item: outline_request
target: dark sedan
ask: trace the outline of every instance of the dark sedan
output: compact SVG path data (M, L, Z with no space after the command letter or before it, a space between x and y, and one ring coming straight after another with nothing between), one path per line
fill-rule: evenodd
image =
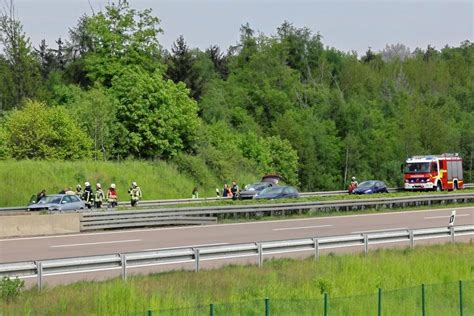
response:
M275 186L275 184L271 182L257 182L259 183L254 183L246 186L244 190L240 191L239 195L239 199L251 199L265 189L270 187Z
M298 198L299 194L297 190L293 187L289 186L277 186L275 187L271 187L267 188L258 194L253 198L258 199L269 199L290 198Z
M368 180L370 181L365 181L359 184L352 192L354 194L365 194L384 193L388 193L388 189L386 185L383 181L373 180Z
M43 210L50 211L60 211L58 212L67 211L76 211L85 209L85 204L78 196L70 194L59 194L55 195L49 195L44 197L36 203L28 205L27 210L30 211L39 211Z

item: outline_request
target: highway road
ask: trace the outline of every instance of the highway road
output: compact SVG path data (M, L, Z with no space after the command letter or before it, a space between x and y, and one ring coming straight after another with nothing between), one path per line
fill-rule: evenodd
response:
M166 248L186 247L262 241L347 234L369 232L436 227L447 226L452 208L421 211L410 211L391 213L384 213L281 220L199 226L142 229L49 236L0 239L0 263L10 262L107 254L142 251ZM456 224L462 225L474 224L474 207L457 207Z

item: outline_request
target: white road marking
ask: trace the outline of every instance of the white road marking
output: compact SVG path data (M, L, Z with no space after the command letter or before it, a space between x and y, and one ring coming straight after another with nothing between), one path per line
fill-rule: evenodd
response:
M372 230L356 231L350 233L363 233L378 232L393 231L402 230L406 230L409 228L405 227L400 227L402 228L392 228L386 229Z
M437 219L446 218L450 218L450 215L446 215L444 216L436 216L428 217L424 217L424 219ZM459 217L472 216L471 214L460 214L456 215L456 217Z
M50 238L61 238L104 235L121 234L144 232L172 230L204 229L212 227L225 227L230 226L251 225L273 223L279 222L283 223L288 222L295 222L317 220L330 220L342 218L367 217L374 216L378 217L381 216L394 216L415 213L448 211L447 207L442 209L424 210L407 211L372 214L347 215L339 216L315 217L298 219L276 220L268 221L248 222L224 224L219 224L195 226L187 226L164 228L136 229L122 230L109 232L87 233L71 234L48 236L25 237L15 238L0 239L0 242L4 242L24 240L49 239ZM464 207L456 207L457 210L466 209L473 209L472 205Z
M316 228L331 227L335 225L319 225L317 226L311 226L297 227L279 228L271 229L274 231L294 230L305 229Z
M84 246L93 245L108 244L119 243L138 242L142 240L140 239L135 239L131 240L127 240L111 241L102 242L86 243L74 244L58 245L50 246L50 248L60 248L69 247Z
M148 249L144 249L141 251L152 251L167 250L185 248L202 247L211 246L226 245L230 243L211 243L209 244L190 245L179 246L173 247L160 248Z

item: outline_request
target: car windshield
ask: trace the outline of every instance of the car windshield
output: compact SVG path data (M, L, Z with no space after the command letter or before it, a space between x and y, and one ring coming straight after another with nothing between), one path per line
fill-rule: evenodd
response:
M261 195L266 194L279 194L283 192L283 187L271 187L267 188L261 192Z
M256 183L249 185L247 188L247 190L251 190L260 191L268 187L268 184L264 183Z
M420 163L407 163L405 169L405 173L425 173L430 171L430 163L428 162L424 162Z
M60 204L61 200L61 196L45 196L37 203L42 204Z
M369 188L375 185L376 181L365 181L361 183L357 186L360 188Z

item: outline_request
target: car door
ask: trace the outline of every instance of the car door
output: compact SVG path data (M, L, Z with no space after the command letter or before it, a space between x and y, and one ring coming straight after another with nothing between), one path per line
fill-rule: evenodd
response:
M84 208L84 204L83 202L78 196L74 195L70 195L71 205L71 210L79 210Z

